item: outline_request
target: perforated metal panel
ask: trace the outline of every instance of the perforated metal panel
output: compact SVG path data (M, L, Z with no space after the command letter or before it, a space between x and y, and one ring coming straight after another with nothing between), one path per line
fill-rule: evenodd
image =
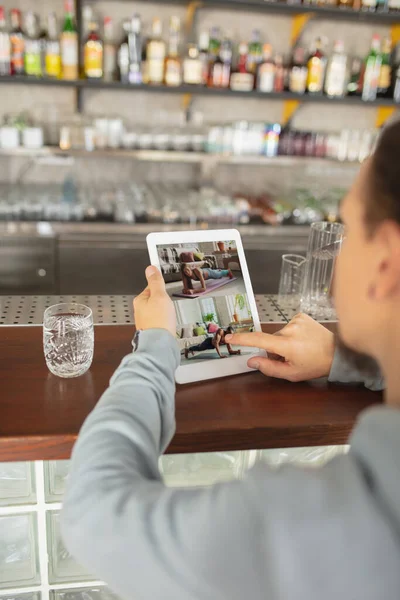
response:
M43 321L43 314L47 307L63 302L81 303L90 307L93 312L94 324L133 324L133 296L121 296L65 295L63 296L0 296L0 325L41 325ZM258 295L256 299L261 323L286 322L287 318L279 308L273 296L265 295Z

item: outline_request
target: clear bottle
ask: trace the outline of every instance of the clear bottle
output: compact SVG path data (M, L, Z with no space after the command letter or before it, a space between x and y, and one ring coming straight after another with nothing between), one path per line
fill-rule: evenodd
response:
M132 18L128 35L129 61L129 72L128 79L131 84L137 85L142 83L142 45L143 43L141 31L142 27L141 22L140 15L135 13Z
M203 65L199 53L197 46L191 43L188 47L188 51L183 63L183 79L185 84L190 85L203 85Z
M47 22L47 37L45 51L45 73L47 77L59 79L62 73L61 58L61 53L58 24L56 14L53 12L48 15Z
M123 38L118 50L118 55L117 59L118 65L118 72L119 80L123 83L129 83L130 62L129 43L129 35L131 28L131 23L125 20L122 26L123 30Z
M361 5L361 9L362 11L371 12L375 12L377 8L377 0L362 0Z
M162 24L160 18L154 18L152 25L152 33L151 37L148 41L147 46L148 79L150 84L162 85L164 79L164 68L166 52L166 45L162 37Z
M323 90L324 80L326 65L326 59L324 54L322 51L322 42L321 38L317 38L315 42L315 49L308 61L307 65L308 69L307 84L307 91L312 94L321 94Z
M260 65L258 70L257 83L257 88L260 92L269 93L274 91L275 70L276 70L272 52L272 46L269 44L264 44L263 49L263 61Z
M248 71L247 64L248 66L248 45L246 41L239 44L238 53L238 58L236 68L231 74L230 87L233 91L251 91L254 89L255 79L254 75Z
M292 62L290 67L289 84L289 91L300 94L304 94L306 90L308 70L306 64L305 54L305 50L302 46L297 46L293 52Z
M109 82L115 80L117 69L117 50L114 37L114 29L112 17L106 16L103 21L104 43L104 51L103 74L104 80Z
M379 35L374 35L372 39L371 49L365 61L365 67L362 92L362 99L365 101L373 101L376 99L377 95L380 73L382 61L382 57L380 49L381 45Z
M203 85L207 85L209 76L209 69L210 65L209 52L210 37L208 31L203 31L199 37L199 55L202 65L202 81Z
M169 87L176 87L181 85L182 81L182 69L181 60L179 55L180 33L180 18L172 16L170 22L168 52L165 62L165 84Z
M275 56L275 69L274 88L274 92L279 93L284 92L285 80L285 70L283 57L280 53Z
M97 22L93 20L89 25L89 31L84 47L84 74L87 79L101 79L103 75L103 42L98 31L99 27Z
M348 95L355 96L360 96L362 92L362 79L363 61L358 57L353 57L351 63L349 81L347 87L347 91Z
M219 56L218 55L217 60L212 63L210 70L209 86L219 88L229 88L230 82L232 58L232 47L229 39L224 39L221 44Z
M337 40L334 45L334 49L328 63L325 82L325 93L330 97L343 97L347 91L348 70L347 61L347 56L344 51L344 44L342 40Z
M25 42L25 38L21 26L21 11L17 9L11 9L11 30L10 34L11 52L11 75L24 75L24 62Z
M42 77L42 45L39 36L39 30L37 16L31 11L27 11L25 18L25 30L26 32L25 45L24 64L25 74L32 77Z
M63 80L73 80L77 79L79 75L78 68L78 37L74 14L73 0L65 0L65 18L61 36L61 49L62 71Z
M5 16L5 12L3 6L0 6L0 76L9 76L11 73L11 46L10 37L6 22Z
M392 74L391 55L392 51L391 42L390 38L385 38L382 45L381 64L379 77L378 84L378 88L377 93L378 97L387 98L390 96L390 93Z
M400 103L400 46L397 46L396 51L393 68L392 85L393 94L393 98L396 103Z

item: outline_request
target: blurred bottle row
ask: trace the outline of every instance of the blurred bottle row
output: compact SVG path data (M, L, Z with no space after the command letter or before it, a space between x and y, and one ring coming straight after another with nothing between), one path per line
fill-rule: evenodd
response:
M83 40L80 48L72 0L66 0L64 23L60 29L55 12L48 15L46 27L42 26L37 15L30 10L23 15L16 9L11 10L9 25L4 10L0 6L0 75L21 75L75 80L81 78L114 81L135 85L144 84L174 87L182 85L203 86L249 92L255 89L264 93L324 94L331 98L358 94L364 101L374 101L377 97L392 98L400 102L400 54L393 51L390 38L381 39L379 35L373 35L370 52L363 57L349 55L342 40L338 38L331 46L323 36L315 39L311 48L299 44L287 55L277 52L258 29L253 30L250 41L234 40L232 34L216 27L201 32L197 44L186 44L181 29L181 19L174 16L170 18L167 37L163 35L163 22L157 17L153 19L150 32L146 31L138 13L116 28L110 16L99 17L89 5L83 9ZM369 9L375 0L365 0L365 6ZM392 4L400 0L389 0Z

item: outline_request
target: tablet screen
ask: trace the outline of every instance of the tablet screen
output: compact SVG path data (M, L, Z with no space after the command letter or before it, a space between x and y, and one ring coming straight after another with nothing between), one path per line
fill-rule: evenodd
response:
M250 348L242 348L228 344L225 337L228 333L254 331L253 317L247 295L236 244L234 240L213 241L156 245L161 270L168 293L174 302L177 319L177 338L181 353L181 365L196 363L212 360L217 361L240 355L250 355L254 353Z

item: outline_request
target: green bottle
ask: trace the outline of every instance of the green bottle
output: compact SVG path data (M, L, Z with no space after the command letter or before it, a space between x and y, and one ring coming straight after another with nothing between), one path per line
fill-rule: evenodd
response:
M248 47L248 55L247 66L248 72L252 73L256 77L259 65L260 65L263 59L263 50L261 40L261 35L259 30L253 30L251 40Z
M219 56L221 44L221 40L220 29L217 27L213 27L210 32L209 47L209 60L214 63Z
M25 45L24 66L26 75L34 77L40 77L43 75L42 68L42 44L38 34L39 30L37 18L35 14L32 11L26 12L25 23L26 36Z
M362 99L365 101L372 101L376 100L381 67L382 61L382 57L380 49L380 39L379 35L374 35L372 39L371 49L366 59L362 95Z

